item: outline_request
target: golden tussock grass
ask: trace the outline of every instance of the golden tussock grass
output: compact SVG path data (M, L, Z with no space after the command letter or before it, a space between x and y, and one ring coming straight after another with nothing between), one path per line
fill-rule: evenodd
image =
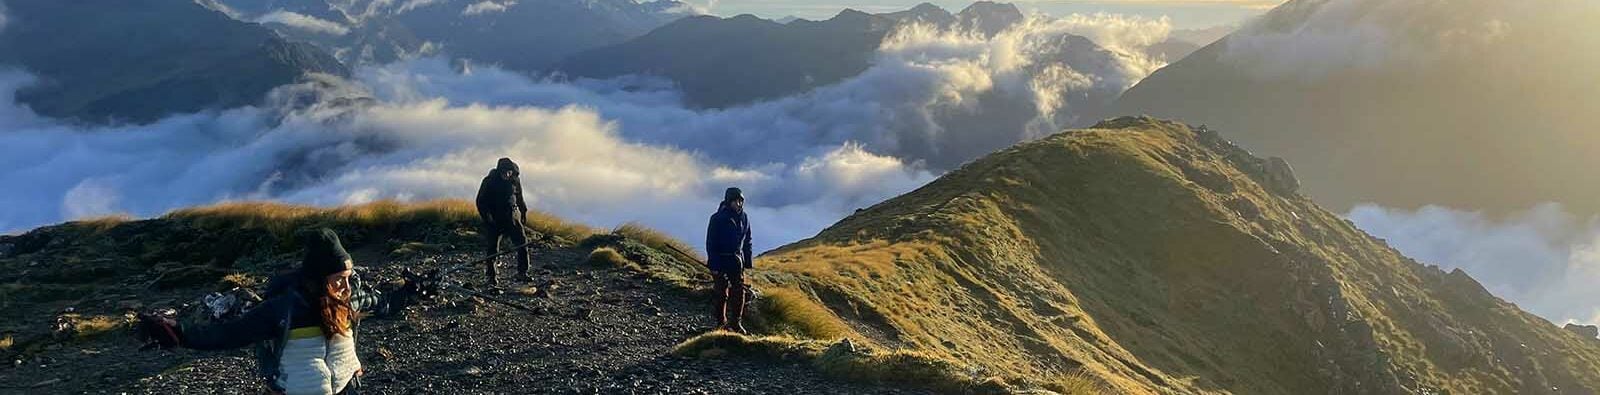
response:
M601 267L622 268L638 271L643 270L640 266L630 260L614 249L609 247L603 247L592 250L586 260L588 264Z
M112 214L108 215L87 218L71 221L71 224L77 225L94 233L104 232L124 223L136 220L136 218L127 214Z
M916 352L899 350L884 351L848 340L828 341L801 339L789 336L747 336L725 331L713 331L690 339L674 347L672 353L679 356L708 359L730 357L776 360L803 360L827 375L841 379L867 383L910 385L946 393L1004 393L1004 387L996 387L987 380L981 380L966 373L957 365Z
M69 315L67 319L72 321L73 329L72 334L79 339L87 339L97 337L121 329L129 327L132 323L131 317L119 315L115 316L107 315L78 316L74 315Z
M684 253L694 254L695 250L686 243L655 229L634 222L630 222L621 225L614 229L612 233L629 238L666 253L669 248L676 249Z
M242 201L175 210L162 218L188 220L202 227L244 229L264 229L280 237L290 237L293 232L310 227L347 227L377 229L420 224L456 225L475 229L479 220L474 202L458 199L442 199L417 202L402 202L394 200L381 200L368 203L328 208L263 201ZM564 220L544 212L530 211L525 226L541 233L554 235L570 241L580 240L601 232L596 228Z
M369 228L391 227L404 223L451 223L473 221L478 217L473 203L464 200L448 199L409 203L390 200L382 200L364 204L327 208L272 202L250 201L223 203L209 206L181 209L166 214L163 218L188 220L202 227L223 227L241 229L263 229L281 237L286 237L298 229L317 226L330 227L343 226Z
M806 294L798 290L786 288L769 287L763 289L763 298L755 304L755 314L752 318L752 324L764 333L781 334L821 340L834 340L848 335L853 332L839 317Z
M583 224L568 221L547 213L536 211L528 211L526 226L541 233L557 236L571 242L581 241L591 236L601 233L601 229Z

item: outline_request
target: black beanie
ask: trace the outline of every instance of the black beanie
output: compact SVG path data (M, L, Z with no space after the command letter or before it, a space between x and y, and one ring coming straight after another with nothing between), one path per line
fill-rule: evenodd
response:
M744 200L744 197L740 188L735 187L731 187L726 189L725 193L724 200L725 201L729 202L737 200Z
M321 228L305 234L303 240L305 253L300 272L303 277L316 279L353 268L353 263L350 256L343 246L337 234L328 228Z

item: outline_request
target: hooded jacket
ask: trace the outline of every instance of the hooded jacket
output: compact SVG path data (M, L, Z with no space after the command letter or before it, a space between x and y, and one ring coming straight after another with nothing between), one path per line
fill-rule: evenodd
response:
M476 199L476 205L481 218L487 222L496 219L519 218L527 212L527 207L523 198L519 167L508 158L501 158L495 169L490 171L482 181ZM513 171L513 175L509 180L502 178L500 173L507 170Z
M706 247L710 269L721 272L731 272L753 267L751 228L747 216L743 211L735 209L725 201L716 213L712 215L708 225Z

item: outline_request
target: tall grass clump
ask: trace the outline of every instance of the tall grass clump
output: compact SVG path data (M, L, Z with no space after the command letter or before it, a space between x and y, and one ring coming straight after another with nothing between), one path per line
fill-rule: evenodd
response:
M830 341L803 339L787 336L747 336L725 331L714 331L694 337L674 347L672 353L679 356L695 358L715 358L734 357L773 361L804 360L826 375L845 380L865 383L906 385L933 390L940 393L1006 393L1006 384L993 380L981 380L972 376L956 364L912 351L883 351L845 339Z
M263 230L281 238L288 238L297 230L310 227L361 228L393 228L402 224L455 224L477 220L477 212L472 202L449 199L409 203L392 200L382 200L369 203L333 208L326 208L262 201L231 202L208 206L180 209L167 214L162 218L186 220L200 227Z
M592 250L586 259L586 263L595 266L611 268L618 268L639 271L643 270L639 265L633 262L613 248L607 247L603 247Z
M851 333L851 329L835 314L812 299L806 294L798 290L774 287L763 290L762 298L754 306L756 314L751 316L751 324L764 333L788 335L811 339L826 340L833 340L841 338Z
M647 246L664 252L670 248L689 254L695 254L695 250L688 244L658 230L633 222L620 225L611 232L640 242Z
M527 221L526 226L541 233L556 236L570 242L578 242L600 233L600 229L583 224L570 222L550 214L537 211L529 211L527 215Z

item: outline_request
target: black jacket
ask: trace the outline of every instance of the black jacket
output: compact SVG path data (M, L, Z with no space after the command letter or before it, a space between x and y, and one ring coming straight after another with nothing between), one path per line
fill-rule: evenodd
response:
M289 328L318 326L322 319L318 310L298 292L293 292L295 273L272 279L267 287L265 300L235 320L211 325L183 327L180 331L182 347L199 350L225 350L239 348L264 341L276 340ZM380 316L390 315L403 308L400 301L392 298L361 282L358 276L351 275L353 292L351 303L353 310Z
M717 212L711 216L708 226L706 248L710 270L728 272L753 267L753 259L751 230L747 215L743 211L735 210L728 203L723 203Z
M523 196L519 173L508 180L500 177L501 168L491 171L482 181L476 199L476 206L481 218L487 221L495 219L519 218L528 211Z

